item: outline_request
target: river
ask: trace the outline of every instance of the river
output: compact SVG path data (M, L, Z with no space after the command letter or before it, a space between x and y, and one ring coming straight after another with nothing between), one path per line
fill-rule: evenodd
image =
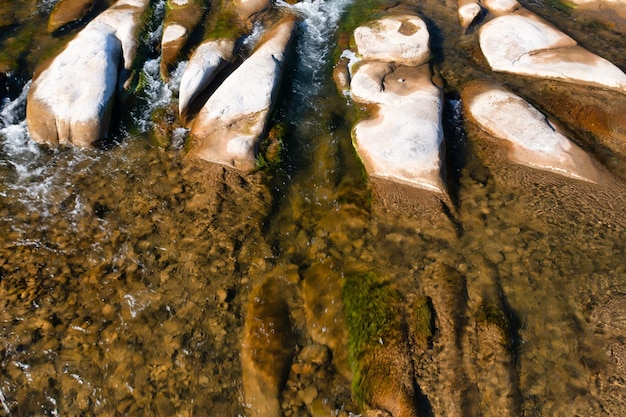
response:
M332 79L338 29L392 1L309 0L290 6L301 17L292 58L272 121L285 129L279 162L248 175L185 158L184 129L175 129L169 146L157 146L149 137L151 109L170 104L177 91L177 75L166 85L158 79L158 55L155 50L144 66L147 89L124 114L113 121L111 140L97 149L53 148L37 145L28 137L24 107L32 73L40 57L73 34L72 29L53 38L45 33L46 18L56 1L11 0L11 6L0 5L0 16L18 17L0 29L1 75L0 132L0 416L130 415L227 416L246 415L242 382L241 344L246 320L255 320L253 302L267 285L276 286L284 302L289 334L277 336L278 343L293 343L295 349L280 401L284 416L356 415L359 411L339 361L346 331L335 319L341 300L341 283L348 271L374 270L396 289L406 304L425 294L434 307L436 330L425 351L411 354L424 415L498 415L493 406L504 393L513 392L511 416L621 415L626 412L626 344L626 156L626 126L614 126L614 143L591 136L565 108L576 103L600 109L598 115L626 113L625 96L584 86L491 73L477 49L476 32L464 34L457 22L455 2L425 0L415 6L431 29L433 65L445 85L446 164L450 201L433 205L431 196L378 199L351 144L350 130L355 118L347 99L338 93ZM584 183L509 163L471 128L465 129L458 90L465 81L486 77L506 84L562 124L576 141L605 167L607 180L601 184ZM520 3L559 27L584 46L626 70L626 35L547 0L525 0ZM480 313L487 304L497 305L507 322L507 343L481 351ZM155 2L154 33L158 36L163 3ZM393 313L411 323L410 308L401 307Z

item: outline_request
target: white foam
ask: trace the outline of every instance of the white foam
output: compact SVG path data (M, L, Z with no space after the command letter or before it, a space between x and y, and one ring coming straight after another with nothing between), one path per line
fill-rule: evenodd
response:
M290 10L300 15L301 19L299 26L302 36L298 36L298 42L296 46L300 60L299 74L303 76L295 81L293 91L302 95L304 91L308 96L320 88L324 75L323 71L325 58L329 56L334 44L328 41L333 37L340 19L347 6L354 2L354 0L336 0L332 1L318 0L305 0L292 5L282 0L277 0L276 5Z

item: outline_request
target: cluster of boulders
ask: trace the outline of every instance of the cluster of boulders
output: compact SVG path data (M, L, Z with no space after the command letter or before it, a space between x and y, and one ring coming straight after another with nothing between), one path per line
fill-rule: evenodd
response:
M354 29L352 47L344 51L334 73L336 83L360 112L352 131L354 145L369 177L445 196L447 190L444 165L443 90L431 67L430 33L426 21L409 9L398 9ZM275 7L270 0L216 2L209 35L196 47L182 76L178 102L179 119L190 129L187 155L248 172L255 168L260 140L267 134L269 117L277 96L297 21L296 17ZM27 119L31 138L40 143L89 146L106 136L117 91L128 87L133 71L138 68L138 33L142 31L150 0L119 0L87 24L60 53L37 69L28 98ZM608 61L578 46L576 42L512 0L459 0L460 25L467 28L490 16L479 32L480 49L492 71L585 84L626 93L626 74ZM461 95L467 122L476 124L493 138L502 141L512 162L588 182L600 182L603 169L529 102L497 84L482 81L466 84ZM254 290L242 339L243 387L251 415L280 415L279 394L292 360L294 346L272 344L271 335L291 332L288 307L281 299L277 280L267 280ZM367 405L388 410L395 416L417 416L415 383L407 375L412 372L405 335L398 333L383 344L376 333L376 348L359 348L360 359L371 364L368 368L358 364L348 369L346 351L332 344L340 337L331 338L320 331L328 317L307 311L311 337L332 350L334 363L345 377L364 378L357 384ZM166 80L188 47L190 38L208 9L202 0L168 0L161 44L161 77ZM57 31L71 21L81 20L92 10L93 2L82 0L61 0L50 19L50 31ZM313 290L318 281L312 275L305 279L303 293L308 305L325 294ZM501 329L486 318L482 326L495 338L501 338ZM393 300L393 293L371 275L372 287ZM395 315L386 324L397 330L404 326ZM369 314L370 304L356 304L363 315ZM380 386L365 380L373 375ZM355 328L359 326L348 317L347 322Z
M189 155L246 171L254 169L260 140L266 134L268 117L275 102L289 46L295 30L296 16L275 8L269 0L225 2L214 4L209 24L212 28L204 41L196 49L181 80L179 108L181 118L190 127ZM121 89L131 90L131 77L142 65L137 55L138 38L146 29L146 15L149 11L149 0L119 0L84 27L62 51L36 71L27 104L27 120L31 138L40 143L88 146L107 136L115 95ZM201 21L207 8L203 0L168 0L161 39L161 77L166 81L189 46L190 37ZM93 6L93 1L77 0L62 0L50 16L49 28L53 31L84 18ZM207 89L213 92L193 119L190 115L190 106ZM252 31L261 32L260 36L251 36Z
M356 149L370 177L385 179L442 194L446 189L443 173L443 132L441 123L442 97L441 89L434 84L428 62L430 57L428 28L418 16L405 14L392 14L354 30L354 50L345 50L335 70L335 80L340 89L358 106L364 109L366 114L353 128L353 138ZM496 17L485 24L480 30L480 46L492 70L536 77L555 78L568 82L581 82L626 92L626 74L609 62L576 45L575 41L523 8L515 1L491 1L480 3L459 2L459 17L462 25L467 26L482 16L482 7L486 7ZM597 182L601 174L597 165L590 156L562 134L554 124L522 98L496 84L487 81L467 84L462 93L465 115L493 137L504 140L508 147L510 159L516 163L586 181Z
M430 67L429 31L423 20L412 14L394 13L354 30L354 50L346 50L335 74L336 81L354 102L366 109L368 117L358 122L353 131L355 146L370 176L442 193L446 190L443 168L442 90L433 81ZM255 169L259 143L268 130L268 118L277 94L297 18L275 8L269 0L217 3L211 15L213 29L193 53L182 77L178 102L180 120L190 128L189 155L246 171ZM88 146L107 135L116 91L124 85L128 89L132 72L138 68L137 55L138 35L144 28L149 5L148 0L120 0L87 24L61 52L36 71L28 100L27 117L30 134L36 142ZM575 41L512 0L460 0L458 9L460 24L465 27L480 23L485 15L493 17L479 29L480 47L488 63L494 71L594 85L626 92L626 74L610 62L578 46ZM181 58L208 7L200 0L168 0L161 42L161 75L165 80ZM538 148L531 158L517 151L513 159L517 162L592 181L598 178L588 157L568 142L559 149L569 154L537 159ZM49 30L54 31L83 18L94 8L94 2L86 0L61 0L50 15ZM506 134L506 140L518 143L512 134ZM471 95L477 88L470 88L465 96ZM253 31L260 32L262 36L249 36ZM487 119L478 117L478 123L487 123ZM554 127L549 123L543 127L549 131Z

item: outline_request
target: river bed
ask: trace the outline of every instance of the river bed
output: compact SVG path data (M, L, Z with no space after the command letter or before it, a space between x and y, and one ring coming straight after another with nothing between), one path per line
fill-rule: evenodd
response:
M431 298L440 329L425 352L414 352L415 375L425 415L500 415L494 405L500 392L515 392L511 416L617 416L626 413L626 345L626 143L589 136L562 107L573 103L592 104L607 114L626 113L626 98L619 94L581 86L491 73L476 47L476 33L464 34L457 22L455 4L428 0L416 6L432 33L433 66L444 82L446 93L446 158L450 198L443 204L420 192L381 196L365 177L349 135L355 117L349 101L338 93L331 77L339 18L373 10L386 2L310 1L294 6L302 16L293 61L273 119L286 127L280 162L248 175L186 158L181 137L164 148L151 143L145 106L129 109L135 125L118 124L112 142L98 149L50 148L35 145L28 136L24 119L27 83L42 50L72 35L45 36L45 18L55 2L15 1L20 19L0 28L0 48L7 48L21 32L33 31L19 65L3 73L0 119L0 416L79 415L246 416L242 390L241 337L257 287L277 281L285 300L295 353L280 401L284 416L356 415L359 411L338 358L340 354L319 343L326 332L336 339L346 334L328 314L341 299L341 281L347 271L368 269L385 276L407 303L423 294ZM606 182L590 184L515 165L473 127L464 127L458 91L465 81L488 77L508 85L565 126L576 142L605 166ZM586 22L550 1L522 1L523 5L555 24L587 48L626 70L626 37L606 26ZM511 339L504 352L493 350L495 367L472 350L481 343L479 330L467 331L487 301L501 305L511 325ZM167 100L176 90L176 79L166 86L155 78L153 92ZM454 392L462 392L464 404L450 405ZM626 138L625 126L615 126L616 137ZM447 322L465 336L454 339Z

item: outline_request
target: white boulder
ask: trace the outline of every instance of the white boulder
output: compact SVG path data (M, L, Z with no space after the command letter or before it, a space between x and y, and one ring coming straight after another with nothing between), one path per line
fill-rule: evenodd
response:
M510 13L522 7L517 0L482 0L483 6L493 14L497 16Z
M213 81L215 77L228 62L232 61L235 44L234 40L224 39L219 40L209 40L198 46L192 55L183 73L180 84L179 97L179 112L182 118L184 119L189 106L194 99Z
M110 118L112 102L117 84L119 69L119 62L123 62L125 68L130 69L137 45L136 37L137 27L148 4L149 0L121 0L92 21L34 78L27 100L27 120L29 132L33 140L41 143L58 144L72 143L79 146L87 146L106 135Z
M385 179L434 192L445 193L445 185L442 179L442 156L443 134L441 123L442 113L442 91L432 83L430 70L427 64L417 67L401 66L397 67L383 62L370 62L360 65L353 76L351 84L352 99L360 103L374 105L374 116L370 119L360 121L353 129L354 144L367 172L371 176Z
M463 28L467 29L471 24L482 12L482 8L477 0L458 0L458 14L459 22Z
M465 113L490 135L507 143L509 158L516 163L538 169L552 172L575 179L596 183L600 177L600 172L588 154L568 139L537 110L522 98L501 87L482 82L469 84L462 92Z
M574 40L556 29L535 15L524 9L514 13L498 17L485 24L480 31L480 47L489 64L493 70L535 77L557 79L568 82L581 82L591 85L612 88L626 93L626 75L617 67L608 61L578 46Z
M383 18L366 25L358 27L354 32L354 38L358 56L362 59L389 62L394 62L399 65L417 66L428 62L430 58L429 39L429 33L426 25L422 19L413 15L397 15Z
M295 17L289 17L282 20L267 32L252 55L226 79L207 101L192 123L189 151L190 156L248 171L254 169L258 143L265 131L268 117L277 93L285 62L287 49L295 29Z

